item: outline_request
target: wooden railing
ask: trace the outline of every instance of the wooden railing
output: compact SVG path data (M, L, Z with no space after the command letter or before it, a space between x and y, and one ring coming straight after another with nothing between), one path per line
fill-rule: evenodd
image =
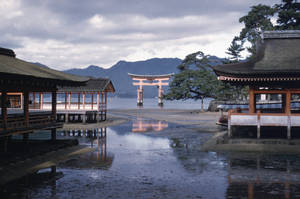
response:
M300 127L300 114L298 113L261 113L259 110L255 113L245 113L237 112L237 110L231 110L229 111L228 112L228 128L229 136L231 136L232 130L232 126L256 126L257 128L257 138L260 138L260 130L261 126L283 127L287 127L287 138L290 139L291 135L291 128L294 127Z
M3 121L1 117L0 120L0 133L10 132L23 130L27 130L32 129L36 127L46 127L52 124L55 124L56 122L51 112L44 112L40 113L33 113L29 115L29 119L27 123L24 115L20 114L13 114L8 116L6 127L4 127Z

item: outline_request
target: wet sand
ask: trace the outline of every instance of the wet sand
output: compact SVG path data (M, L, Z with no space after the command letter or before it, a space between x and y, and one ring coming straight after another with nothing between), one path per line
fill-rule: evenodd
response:
M216 121L220 118L220 113L216 112L202 112L196 109L194 110L170 109L129 109L123 110L117 109L113 109L108 111L109 115L121 117L129 119L133 117L140 118L144 118L162 121L182 125L191 125L196 130L204 132L210 132L215 133L220 131L220 127L216 125Z

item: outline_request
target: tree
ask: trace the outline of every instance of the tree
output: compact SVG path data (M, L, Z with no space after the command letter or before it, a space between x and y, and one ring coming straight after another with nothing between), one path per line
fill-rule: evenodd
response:
M278 15L277 24L279 24L275 27L280 30L295 30L300 29L300 3L297 2L297 0L282 0L283 3L281 4L276 4L275 7L278 11Z
M239 22L244 24L244 28L241 31L239 37L236 41L238 40L242 42L242 44L249 42L251 46L246 48L250 55L250 56L254 56L256 53L256 44L260 37L262 31L273 30L300 30L300 5L299 0L282 0L282 3L276 4L272 7L265 5L260 4L252 7L248 14L240 18ZM277 25L273 24L271 19L276 19Z
M232 88L229 84L225 84L218 80L212 69L207 55L200 51L195 53L194 53L187 56L178 67L180 71L177 75L176 73L170 84L170 87L168 93L164 95L164 98L168 100L184 100L188 99L201 100L201 110L204 111L204 99L207 98L223 99L232 96Z
M238 37L234 37L234 39L233 39L229 48L227 48L227 50L226 54L230 55L229 60L232 62L238 62L242 56L241 57L241 52L244 50L243 45L244 42L242 40L239 44L238 41L239 43L239 39Z
M262 31L270 30L274 30L274 27L271 21L271 19L274 15L276 13L276 9L266 5L258 4L260 5L252 6L251 9L246 16L244 16L239 19L239 23L244 23L245 27L241 30L239 38L243 43L246 41L250 42L251 46L246 48L251 55L256 55L256 43L259 38Z

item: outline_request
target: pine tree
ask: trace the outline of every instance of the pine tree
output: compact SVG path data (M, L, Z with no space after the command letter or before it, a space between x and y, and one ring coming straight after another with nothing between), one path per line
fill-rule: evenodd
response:
M239 39L238 37L234 37L234 38L231 43L229 48L227 48L227 50L226 54L230 55L229 60L232 62L238 62L242 56L241 57L241 52L246 48L243 48L243 41L240 41L240 43L238 43Z
M282 30L300 30L300 3L296 0L282 0L283 3L281 4L276 4L275 6L278 11L278 17L277 21L278 25L276 27L277 29Z

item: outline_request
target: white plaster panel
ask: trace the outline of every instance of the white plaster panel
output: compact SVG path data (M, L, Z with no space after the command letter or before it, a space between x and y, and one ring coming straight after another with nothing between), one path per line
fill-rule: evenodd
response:
M231 125L243 125L247 126L247 125L251 126L255 125L253 126L257 125L257 116L255 115L231 115Z
M261 115L261 126L287 126L288 124L288 117L286 116L267 116Z
M300 126L300 116L291 116L291 126Z

